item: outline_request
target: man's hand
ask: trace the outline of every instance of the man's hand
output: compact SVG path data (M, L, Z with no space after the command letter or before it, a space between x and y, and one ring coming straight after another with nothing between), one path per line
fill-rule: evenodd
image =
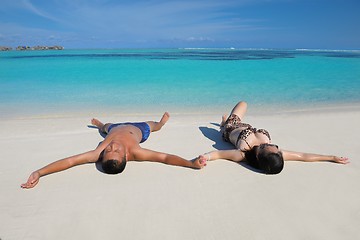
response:
M29 177L27 182L22 184L21 185L22 188L26 188L27 189L35 187L38 183L39 182L40 174L38 171L36 171L32 173Z
M200 156L192 160L194 167L194 168L199 169L201 169L207 165L206 162L206 158L202 157L204 156Z

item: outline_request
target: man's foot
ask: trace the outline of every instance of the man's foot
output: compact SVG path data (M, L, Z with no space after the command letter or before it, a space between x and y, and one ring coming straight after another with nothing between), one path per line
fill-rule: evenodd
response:
M171 115L167 112L165 112L162 117L159 123L162 125L166 125L164 124L169 120L170 116Z
M94 117L91 121L91 123L99 129L102 130L102 129L104 125L102 122L95 118Z
M170 115L168 112L165 112L162 117L160 121L158 122L153 121L149 121L146 123L150 126L151 132L159 131L165 124L169 119Z

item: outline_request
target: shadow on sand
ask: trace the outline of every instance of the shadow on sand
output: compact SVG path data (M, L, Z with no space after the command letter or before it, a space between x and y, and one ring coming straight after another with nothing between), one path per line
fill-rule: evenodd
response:
M213 128L206 127L200 126L199 129L205 137L206 137L214 142L213 147L218 150L233 150L236 148L232 144L223 140L221 132ZM261 171L248 165L245 160L245 162L238 162L240 163L232 162L234 163L242 166L250 170L258 173L262 173ZM209 123L219 128L221 126L217 123Z

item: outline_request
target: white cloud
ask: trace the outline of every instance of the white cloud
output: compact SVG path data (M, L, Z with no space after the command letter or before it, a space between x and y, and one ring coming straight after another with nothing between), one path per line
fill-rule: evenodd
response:
M36 15L50 20L53 21L58 22L62 22L61 20L53 16L47 12L42 10L41 10L35 6L28 0L24 0L22 1L23 5L22 6L27 10Z
M210 38L206 37L187 37L189 38L185 39L186 41L193 42L205 42L203 41L208 42L214 42L214 40Z

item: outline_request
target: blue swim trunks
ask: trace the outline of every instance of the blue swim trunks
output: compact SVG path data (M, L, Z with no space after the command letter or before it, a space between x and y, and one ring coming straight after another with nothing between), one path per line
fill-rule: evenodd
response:
M148 138L150 134L150 126L145 122L127 122L125 123L119 123L113 124L109 126L107 132L110 133L111 129L118 126L125 125L132 125L140 129L140 130L142 134L142 138L140 142L141 143L145 142Z

